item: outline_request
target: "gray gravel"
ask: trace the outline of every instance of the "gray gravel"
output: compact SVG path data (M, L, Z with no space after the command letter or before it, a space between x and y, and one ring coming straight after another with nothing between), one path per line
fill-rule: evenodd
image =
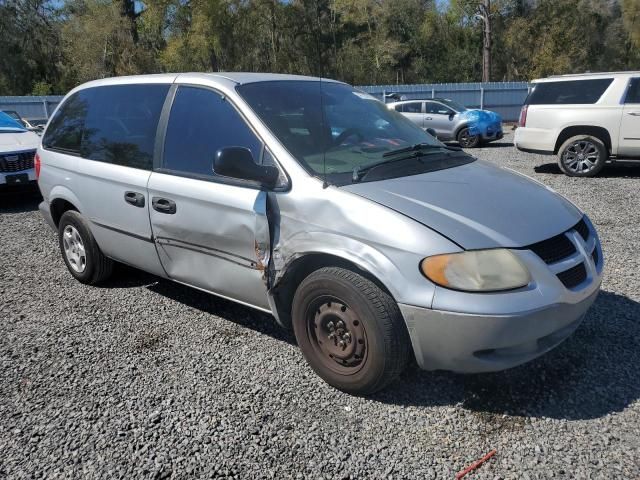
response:
M590 215L600 232L607 262L603 291L578 332L553 352L525 366L502 373L466 376L423 372L412 366L389 390L369 399L346 396L323 383L306 365L290 333L281 331L270 317L199 292L126 268L120 268L112 282L102 288L86 287L73 280L62 263L55 238L39 217L36 198L19 195L0 198L0 478L181 478L204 477L265 478L448 478L495 447L499 453L470 478L640 478L640 367L640 167L610 169L597 179L571 179L559 173L553 158L519 153L509 144L510 135L500 143L474 151L477 156L530 175L567 196Z

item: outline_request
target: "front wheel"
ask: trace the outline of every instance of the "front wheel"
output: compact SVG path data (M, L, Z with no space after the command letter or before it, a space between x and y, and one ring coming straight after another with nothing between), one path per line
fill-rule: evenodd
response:
M474 148L479 146L481 138L480 135L471 135L469 128L466 127L461 129L457 136L457 140L459 144L462 148Z
M607 158L607 149L603 142L598 138L588 135L578 135L570 138L564 142L558 151L558 163L561 170L568 176L583 177L591 177L596 175L604 168Z
M292 314L295 336L305 358L315 372L329 384L347 393L362 395L370 394L385 387L401 373L409 359L410 344L405 324L398 307L393 298L371 281L352 271L343 268L327 267L313 272L299 286L294 296Z

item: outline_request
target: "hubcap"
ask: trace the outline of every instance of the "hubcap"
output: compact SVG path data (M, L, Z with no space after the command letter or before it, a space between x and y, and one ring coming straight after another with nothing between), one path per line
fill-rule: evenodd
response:
M335 298L325 298L319 300L312 305L308 313L307 331L310 342L318 357L325 366L338 373L347 375L355 373L360 370L366 360L367 346L366 334L362 323L353 310L348 307L345 303Z
M66 258L69 264L74 271L81 274L86 268L86 254L83 241L79 233L75 227L71 225L67 225L64 229L63 234L63 246Z
M591 142L587 140L580 140L570 145L564 152L562 156L562 161L567 168L573 172L578 173L585 173L591 171L597 165L600 154L598 148Z

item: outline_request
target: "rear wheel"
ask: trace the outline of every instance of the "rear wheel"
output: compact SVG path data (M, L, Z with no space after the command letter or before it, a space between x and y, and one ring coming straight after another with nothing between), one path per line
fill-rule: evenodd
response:
M402 372L408 359L410 344L403 318L393 298L371 281L350 270L334 267L328 267L317 270L306 278L299 286L294 297L292 313L294 331L299 345L306 359L315 372L329 384L347 393L364 395L372 393L385 387Z
M64 213L60 219L58 227L59 243L63 259L70 273L79 281L86 284L97 284L110 276L113 269L113 261L105 256L100 250L86 222L78 211L70 211Z
M563 143L558 152L558 163L561 170L568 176L585 177L589 177L597 175L604 167L607 159L607 150L605 145L599 138L588 135L578 135L570 138Z
M460 130L457 136L457 140L459 144L462 148L474 148L479 146L481 140L480 135L471 135L469 128L465 127Z

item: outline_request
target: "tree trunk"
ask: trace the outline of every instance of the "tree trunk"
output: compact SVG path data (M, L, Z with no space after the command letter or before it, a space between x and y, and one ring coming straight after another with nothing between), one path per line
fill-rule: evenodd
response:
M483 24L483 65L482 82L489 82L491 77L491 28L490 5L490 0L483 0L482 10Z

